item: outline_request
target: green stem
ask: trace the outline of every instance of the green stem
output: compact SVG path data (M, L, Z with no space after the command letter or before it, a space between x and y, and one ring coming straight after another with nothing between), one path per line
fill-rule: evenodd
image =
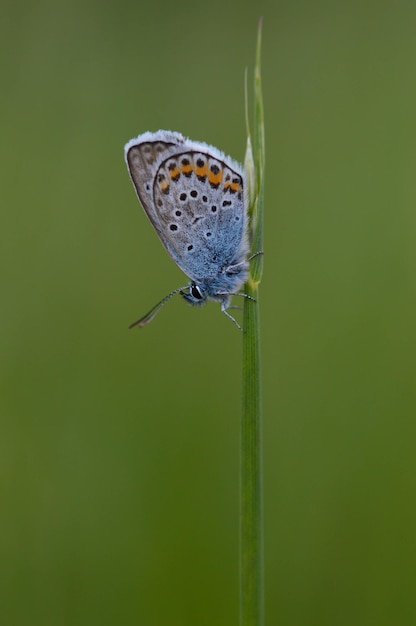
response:
M260 343L259 285L261 278L263 263L263 255L258 255L251 261L251 274L246 284L246 294L257 301L245 298L244 313L243 356L243 398L241 432L240 537L240 626L263 626L264 619L263 544L262 466L261 382ZM250 133L248 128L248 148L246 156L247 177L252 180L249 212L251 227L252 254L262 250L264 178L264 125L261 80L261 30L262 24L260 20L258 34L254 85L255 115L254 160L251 151Z
M257 285L249 283L246 287L246 293L257 300L257 304L247 300L244 315L243 364L243 408L241 426L241 520L240 539L241 547L240 602L240 626L261 626L263 622L263 537L262 508L262 460L260 374L259 309Z

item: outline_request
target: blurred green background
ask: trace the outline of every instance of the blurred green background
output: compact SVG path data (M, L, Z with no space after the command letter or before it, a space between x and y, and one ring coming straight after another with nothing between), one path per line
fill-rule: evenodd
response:
M415 297L416 163L416 5L412 2L221 2L155 2L42 1L14 3L9 0L0 5L1 101L0 514L0 622L6 626L116 625L230 626L238 621L238 483L241 335L214 304L196 311L176 297L147 329L128 331L126 327L185 279L163 249L135 197L123 160L123 143L146 130L171 129L217 146L241 161L245 153L243 70L252 72L258 15L264 15L263 71L267 141L265 272L261 291L263 348L266 626L403 625L416 623Z

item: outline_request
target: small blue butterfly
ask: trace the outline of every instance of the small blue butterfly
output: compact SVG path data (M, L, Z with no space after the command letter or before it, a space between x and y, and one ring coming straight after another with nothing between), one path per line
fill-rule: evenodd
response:
M130 326L144 326L152 320L163 305L176 293L180 293L188 303L199 306L209 299L221 302L221 311L241 329L240 325L228 312L232 295L247 296L239 291L247 279L249 266L248 243L247 186L243 167L214 147L186 139L180 133L161 130L155 133L147 132L128 142L125 147L125 161L139 200L165 248L178 266L190 279L190 283L173 291L152 308L148 313Z

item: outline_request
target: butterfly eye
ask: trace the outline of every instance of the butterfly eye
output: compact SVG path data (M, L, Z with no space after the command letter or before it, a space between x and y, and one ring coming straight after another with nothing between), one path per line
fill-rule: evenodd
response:
M192 283L191 289L191 293L194 298L200 300L204 298L200 289L197 285L193 284Z

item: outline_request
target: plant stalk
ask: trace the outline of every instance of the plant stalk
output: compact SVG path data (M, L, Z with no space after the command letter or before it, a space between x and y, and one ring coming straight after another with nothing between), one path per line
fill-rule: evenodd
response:
M246 298L244 305L243 362L243 388L241 430L240 480L240 626L263 626L264 622L263 538L262 464L261 364L260 357L260 332L259 287L263 265L263 255L259 254L252 259L250 275L245 287L245 292L250 298ZM247 124L248 141L245 164L249 186L250 239L252 243L252 255L263 251L263 219L264 173L265 156L264 151L264 123L261 81L261 43L262 19L258 29L256 60L254 76L254 150L252 154L250 132Z

